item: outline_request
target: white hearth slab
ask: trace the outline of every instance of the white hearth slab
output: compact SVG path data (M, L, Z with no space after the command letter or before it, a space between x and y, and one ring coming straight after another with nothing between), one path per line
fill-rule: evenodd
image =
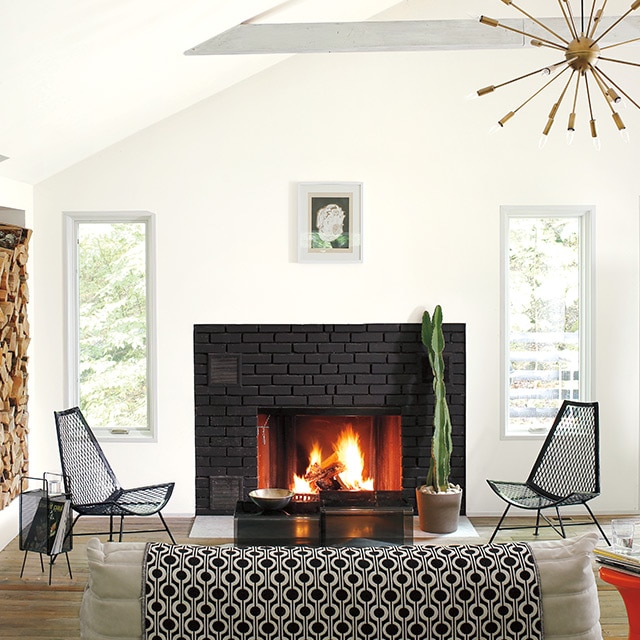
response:
M221 516L196 516L190 534L190 538L217 539L233 540L234 536L234 527L233 516L227 515ZM479 535L467 517L461 516L458 530L450 534L431 534L420 530L417 517L414 517L414 542L418 544L420 543L442 538L478 538Z

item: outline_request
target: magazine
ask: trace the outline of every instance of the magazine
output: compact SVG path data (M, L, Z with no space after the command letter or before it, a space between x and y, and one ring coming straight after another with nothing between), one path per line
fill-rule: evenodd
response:
M69 518L71 505L70 501L65 499L61 501L56 500L50 501L50 505L55 504L56 506L54 512L56 514L61 514L55 528L55 537L52 544L50 552L51 555L56 555L64 551L69 550L70 547L66 544L71 534L69 526ZM59 506L62 505L62 510L60 511Z
M69 547L65 543L68 537L68 521L70 504L69 500L42 497L39 501L24 544L24 550L33 551L50 555L56 555Z
M595 558L598 563L635 575L640 575L640 553L622 553L616 550L612 547L595 547L594 552Z

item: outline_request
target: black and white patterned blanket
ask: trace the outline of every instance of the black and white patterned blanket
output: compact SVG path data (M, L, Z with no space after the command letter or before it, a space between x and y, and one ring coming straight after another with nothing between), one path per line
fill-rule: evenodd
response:
M144 640L466 640L538 640L543 638L542 609L537 567L530 549L525 543L450 546L348 547L206 547L152 543L146 547L143 604Z

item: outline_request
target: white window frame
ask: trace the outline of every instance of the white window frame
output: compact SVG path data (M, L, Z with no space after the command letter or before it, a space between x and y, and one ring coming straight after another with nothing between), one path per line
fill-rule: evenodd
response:
M590 401L594 393L595 368L594 329L595 306L594 275L595 264L593 243L595 218L595 206L501 206L501 213L501 439L543 439L546 435L546 431L533 433L522 431L509 431L509 355L509 294L508 290L509 276L509 220L515 218L555 218L570 217L579 219L581 240L580 247L580 371L579 400L586 402Z
M156 241L155 218L154 214L146 211L125 211L121 212L63 212L65 242L67 306L67 347L66 351L67 363L67 407L79 406L80 399L79 388L79 312L78 245L80 224L92 223L141 223L145 224L147 343L147 396L148 408L146 429L135 429L129 428L123 433L121 429L90 425L96 436L100 440L112 442L130 442L134 441L155 442L157 438L157 364L156 305L156 258L155 251Z

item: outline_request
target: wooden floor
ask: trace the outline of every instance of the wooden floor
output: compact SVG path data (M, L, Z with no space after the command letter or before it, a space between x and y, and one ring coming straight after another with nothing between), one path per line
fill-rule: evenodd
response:
M24 553L20 549L16 538L0 553L0 639L5 640L26 640L30 639L65 640L79 639L78 611L88 572L85 551L86 544L90 536L75 536L73 549L69 555L73 576L69 578L64 556L60 557L53 567L51 587L48 583L48 566L45 562L45 573L41 572L38 554L29 553L22 580L20 574ZM597 579L601 611L601 622L604 637L615 640L626 640L628 633L627 617L622 599L615 588ZM211 540L189 538L193 518L168 518L168 523L178 543L212 544ZM480 535L474 542L486 542L490 537L496 519L482 518L471 518L472 522ZM77 532L98 532L105 521L98 519L80 519ZM126 535L126 540L165 540L168 536L161 534ZM500 534L496 542L512 539L535 539L526 532ZM550 538L557 537L551 531L542 533L540 537ZM455 543L456 539L447 539L446 543ZM470 543L470 539L465 539L458 542ZM148 527L149 518L143 523ZM597 568L594 563L594 570L597 576Z

